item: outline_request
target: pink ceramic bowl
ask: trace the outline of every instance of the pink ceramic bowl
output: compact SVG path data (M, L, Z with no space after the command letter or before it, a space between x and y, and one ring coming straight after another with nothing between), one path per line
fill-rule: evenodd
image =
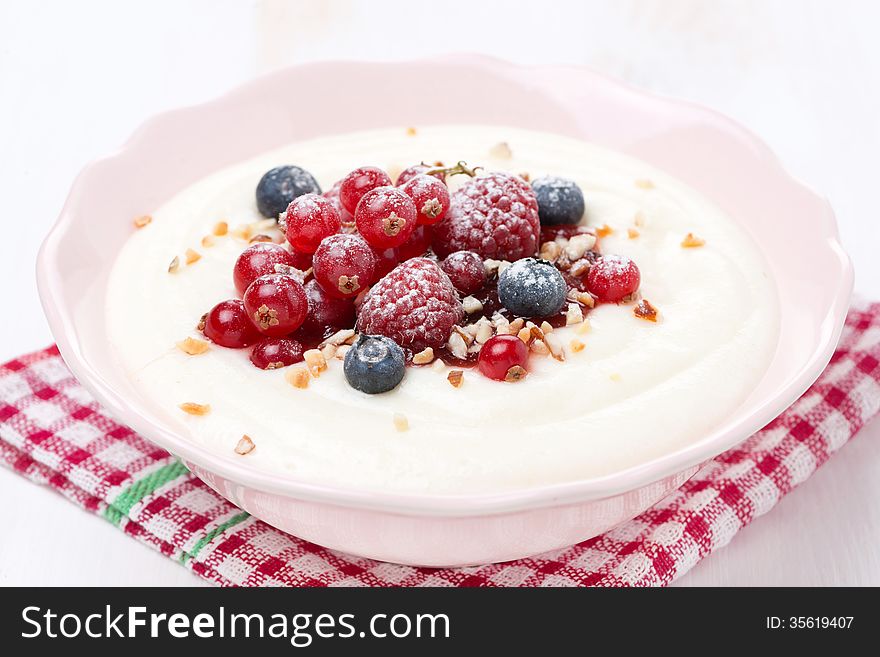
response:
M322 63L286 69L258 79L206 104L163 114L146 123L117 154L89 165L76 180L60 217L46 239L38 258L38 283L45 311L61 353L76 376L116 418L183 459L207 484L245 510L286 531L324 546L382 560L429 566L476 564L524 557L580 542L638 514L687 480L706 461L743 440L788 407L817 377L833 353L849 302L853 279L852 267L839 242L833 215L828 203L791 178L761 140L728 119L705 108L644 93L579 67L522 67L468 55L401 63ZM104 320L105 287L111 263L131 230L130 218L159 205L177 191L213 171L291 141L359 129L458 122L503 124L572 135L635 156L680 178L715 201L749 231L766 255L780 299L781 335L773 361L749 398L713 431L691 445L610 476L499 494L444 496L381 494L351 488L316 485L252 469L246 462L214 454L163 428L107 353ZM395 102L373 102L390 86L409 90ZM322 95L301 103L302 89L322 88ZM350 99L360 99L355 112Z

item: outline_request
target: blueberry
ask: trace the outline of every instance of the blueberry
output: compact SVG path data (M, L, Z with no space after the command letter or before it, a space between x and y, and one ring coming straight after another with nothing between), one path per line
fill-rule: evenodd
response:
M532 186L537 198L540 222L543 225L574 225L579 223L583 216L585 207L583 193L577 184L571 180L554 176L545 176L532 181Z
M368 394L377 394L392 390L400 383L404 376L405 364L404 352L399 345L388 337L377 335L373 336L361 334L350 350L346 353L344 361L344 374L350 386Z
M567 286L562 275L552 263L534 258L525 258L515 262L502 271L499 277L497 288L499 300L506 309L518 316L525 317L547 317L558 313L566 302Z
M286 210L291 201L300 196L308 193L321 194L321 188L311 173L295 165L287 165L273 168L263 175L256 188L256 201L259 212L265 217L277 219L278 215Z

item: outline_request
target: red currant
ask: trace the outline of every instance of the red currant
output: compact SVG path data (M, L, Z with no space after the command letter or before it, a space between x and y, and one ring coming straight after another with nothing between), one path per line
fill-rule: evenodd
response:
M273 274L257 278L247 289L244 295L244 304L248 317L260 332L271 337L285 336L298 328L304 321L308 311L308 301L302 285L291 276L280 274Z
M608 255L603 257L590 267L587 279L587 288L599 301L608 302L618 302L637 291L640 284L640 273L638 268L632 260L627 257L618 255Z
M339 197L341 184L342 181L337 181L332 188L322 195L333 203L340 215L343 227L354 223L353 214L344 208Z
M398 250L394 248L382 249L378 249L371 246L374 255L376 260L376 268L374 273L374 277L376 281L382 278L399 264L400 260Z
M528 348L524 342L514 335L498 335L489 339L480 350L478 360L478 369L488 378L500 381L517 381L525 376L529 352Z
M449 191L445 184L436 178L428 175L417 175L406 182L400 189L412 198L418 212L417 219L418 223L424 225L432 225L443 219L449 207L450 200Z
M241 300L232 299L218 303L206 314L202 329L205 336L218 345L230 348L244 348L260 339L260 335L248 318L247 312Z
M250 355L250 360L256 367L266 370L276 369L294 364L304 360L304 346L298 341L290 338L268 337L256 344Z
M470 251L458 251L449 255L442 261L441 268L449 277L454 287L461 293L466 295L474 293L485 284L486 276L484 264L479 255Z
M355 309L351 300L332 297L312 278L304 286L308 301L309 312L298 332L311 338L323 338L339 329L352 328L355 323Z
M433 166L422 163L421 164L410 166L399 174L395 184L399 187L402 186L411 179L416 176L424 174L433 176L434 177L441 181L445 181L445 174L441 169L430 174L425 174L428 171L439 167L443 165L438 163L438 167Z
M406 242L416 225L417 215L416 207L411 198L398 188L390 187L379 187L368 192L363 196L355 211L355 220L359 233L375 248L387 248L396 247Z
M293 248L302 253L314 253L322 239L338 232L341 227L341 218L333 202L325 197L314 194L307 194L298 197L288 206L286 216L286 238Z
M433 234L431 226L419 225L413 231L407 241L396 249L398 259L402 262L411 258L422 256L427 252L431 245Z
M375 269L375 256L367 243L360 236L352 234L337 234L329 237L322 241L313 258L314 277L323 289L332 296L342 298L352 298L372 283Z
M355 214L356 207L363 196L369 191L378 187L389 186L393 183L387 173L376 167L367 166L358 168L346 175L340 183L339 198L343 208L351 214Z
M281 245L269 242L263 242L251 245L240 254L235 264L233 274L234 283L239 294L243 294L249 285L257 278L264 275L275 273L275 265L279 264L299 268L295 257Z
M313 254L303 253L292 249L290 253L293 263L293 267L304 272L312 266L312 262Z

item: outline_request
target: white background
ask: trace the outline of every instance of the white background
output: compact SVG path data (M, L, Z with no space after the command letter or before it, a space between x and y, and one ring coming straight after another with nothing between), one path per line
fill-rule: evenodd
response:
M479 1L245 1L57 2L0 0L0 282L5 293L0 301L0 361L51 343L36 294L32 267L38 245L60 209L72 179L85 163L118 147L140 122L158 111L208 99L254 75L287 64L324 59L402 59L447 52L481 52L524 63L581 63L653 90L702 102L729 114L762 135L794 173L830 199L839 216L844 242L857 267L857 292L880 299L878 190L880 185L880 4L871 0L781 0ZM678 582L682 585L880 584L880 424L875 423L769 514L741 532L727 548L702 562ZM0 471L4 526L0 534L0 584L197 584L190 572L133 541L101 519L82 513L53 493L30 484L8 471Z

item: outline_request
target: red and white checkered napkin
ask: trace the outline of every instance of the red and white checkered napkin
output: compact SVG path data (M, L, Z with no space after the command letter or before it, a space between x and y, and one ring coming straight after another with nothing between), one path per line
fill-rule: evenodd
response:
M837 353L817 383L778 419L737 447L714 459L683 487L640 516L599 537L570 548L511 563L459 569L424 569L381 563L337 553L284 534L239 510L196 479L173 457L109 418L74 379L54 348L15 359L0 368L0 461L33 481L51 486L90 512L101 514L128 534L184 564L203 578L224 585L441 586L650 585L666 584L727 542L755 517L766 513L790 490L805 480L880 410L880 304L859 304L851 309Z

